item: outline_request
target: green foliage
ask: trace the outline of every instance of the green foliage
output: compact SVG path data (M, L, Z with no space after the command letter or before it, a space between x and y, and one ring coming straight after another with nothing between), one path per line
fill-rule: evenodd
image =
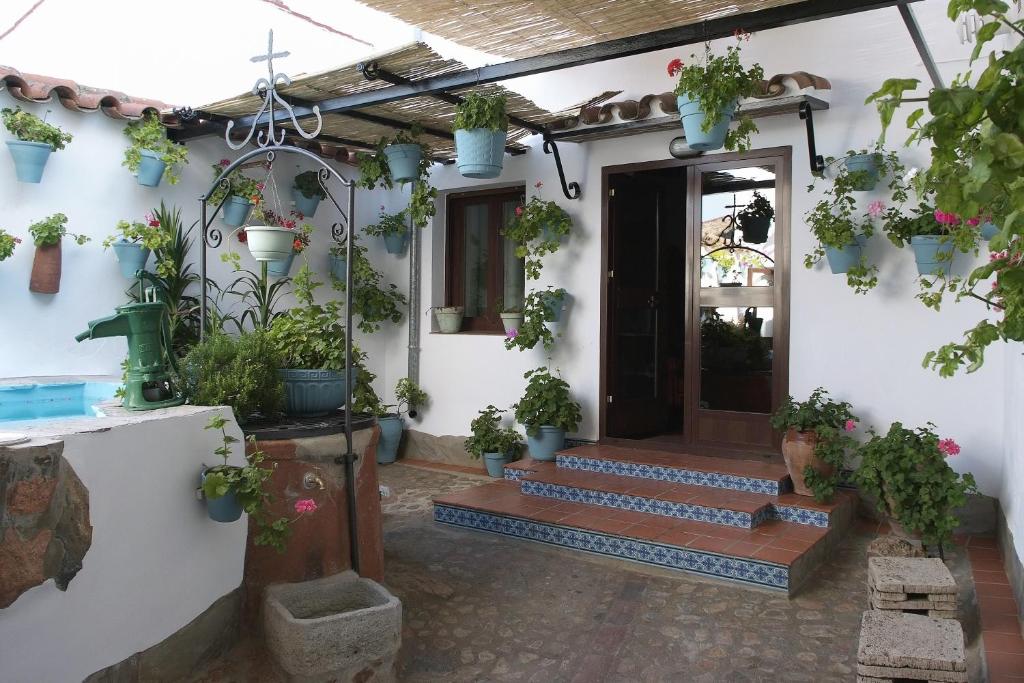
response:
M529 380L523 396L514 406L516 420L525 426L528 434L534 436L539 433L539 426L553 426L571 432L575 431L582 419L580 404L572 399L569 385L560 377L555 377L544 367L525 372L524 377Z
M317 197L322 200L326 199L327 195L319 180L319 175L317 171L309 170L296 175L294 179L294 187L305 197L310 199Z
M356 242L352 244L353 263L348 265L352 270L353 291L352 296L352 312L360 319L357 325L359 329L369 334L379 330L386 319L396 324L401 321L402 315L400 308L407 304L406 298L393 283L382 284L383 276L381 272L375 269L366 254L368 248ZM344 281L336 278L332 275L332 287L344 293L346 285ZM343 247L334 247L331 253L344 254Z
M741 224L745 221L755 220L762 218L773 219L775 214L774 208L766 197L755 190L751 201L742 209L737 213L737 219Z
M54 151L63 150L73 139L72 135L64 132L61 128L48 124L30 112L23 111L19 106L13 110L6 108L0 110L0 116L6 129L20 141L35 142L49 144Z
M425 175L413 185L408 209L413 223L416 227L423 228L427 226L430 220L436 213L436 204L437 190L428 183Z
M267 333L262 330L255 330L234 338L218 331L207 336L190 350L180 364L181 385L182 393L190 404L210 406L225 405L231 406L238 421L243 424L254 415L273 417L280 413L284 398L283 385L276 372L283 366L281 358Z
M384 206L381 206L379 218L377 223L365 226L364 231L367 235L381 237L406 233L408 229L406 222L405 210L394 214L387 213Z
M104 249L111 247L115 242L124 241L140 245L145 248L155 252L166 248L173 240L175 236L174 228L169 229L162 224L156 215L147 216L146 222L129 222L121 219L116 225L116 233L107 237L103 242ZM175 265L157 258L157 273L163 276L170 274L170 269Z
M372 190L379 185L383 189L391 189L395 186L391 176L390 166L383 151L387 144L387 138L380 138L373 153L360 153L357 157L357 164L360 176L358 186L365 189Z
M954 292L957 300L967 297L980 301L987 309L1003 313L995 319L984 318L966 333L962 341L947 344L927 354L923 363L947 378L962 369L972 373L983 365L986 348L998 341L1024 341L1024 140L1021 93L1024 85L1024 44L1019 41L1012 50L992 52L976 77L970 72L957 76L947 88L933 88L925 97L912 95L919 83L916 79L896 78L887 80L866 101L876 103L885 132L897 110L906 103L926 102L926 107L915 107L906 119L911 133L906 145L922 145L930 149L931 165L914 179L920 196L934 194L936 207L967 222L988 218L1002 231L989 242L990 262L974 270L965 281L940 282L931 297L921 297L925 304L937 309L944 292ZM978 58L983 47L1003 28L1024 37L1024 22L1007 17L1008 4L997 0L951 0L947 13L954 22L961 13L975 10L984 22L978 32L972 61ZM990 289L989 280L994 277L997 286Z
M241 172L241 169L235 169L232 174L221 179L221 174L231 162L227 159L222 159L218 164L211 164L214 180L221 180L216 185L207 202L214 207L218 206L225 197L237 196L253 203L261 203L263 196L264 182L250 177Z
M157 154L166 165L163 176L172 185L177 183L180 178L176 168L178 164L188 163L188 150L185 145L175 143L167 138L165 129L160 122L159 115L148 111L141 119L128 123L123 132L129 139L131 145L125 150L123 164L133 173L137 173L142 159L141 150L148 150Z
M504 236L514 242L516 258L524 259L525 272L527 279L538 279L542 268L542 257L558 250L561 239L571 231L572 221L568 214L553 201L544 201L535 195L524 206L516 208L515 216L509 225L503 231Z
M15 249L16 245L21 243L21 239L10 234L0 227L0 261L3 261L12 256Z
M60 243L63 237L68 236L72 237L77 244L82 245L90 241L90 237L69 232L66 227L67 219L66 215L62 213L56 213L29 226L28 230L32 236L36 246L52 246Z
M540 342L547 351L554 346L555 338L547 324L555 321L555 310L547 304L550 297L560 297L564 299L567 291L563 288L555 289L549 286L546 290L530 292L526 297L522 311L524 318L523 322L514 334L508 334L504 342L506 349L517 348L521 351L534 348Z
M487 129L493 131L508 131L508 117L506 111L506 97L500 94L484 95L476 93L468 93L462 102L456 106L456 115L453 121L453 129L460 130Z
M309 266L304 264L294 279L295 295L300 305L292 308L273 320L269 332L271 342L282 360L282 367L293 369L320 369L340 372L345 369L345 344L346 332L341 317L341 303L333 300L320 305L314 301L314 290L322 284L316 281Z
M931 423L914 431L896 421L884 436L871 432L872 438L860 448L861 463L854 476L856 482L861 489L876 499L879 510L895 519L908 531L920 533L925 544L940 545L950 540L958 521L953 511L966 503L966 494L977 491L972 474L959 475L949 467L939 447L939 440Z
M484 409L479 411L479 416L471 421L471 436L463 442L465 450L478 459L487 453L498 453L513 456L517 455L520 450L520 435L511 427L501 428L503 411L493 405L489 405Z
M428 398L427 393L423 390L413 381L409 378L401 378L396 385L395 394L397 404L398 414L407 413L413 414L419 407L426 405Z
M721 118L727 109L737 103L739 99L751 96L764 76L763 68L756 63L749 69L744 69L740 60L740 41L749 38L749 34L739 33L737 37L737 45L728 47L725 57L712 54L710 42L705 43L705 51L702 63L694 53L690 55L692 63L684 66L678 59L669 63L669 76L679 75L678 82L674 92L677 96L686 95L700 103L700 108L706 117L701 129L707 133ZM741 115L738 119L738 126L727 134L725 144L726 149L745 151L750 148L750 135L759 131L749 116Z
M828 398L828 392L818 386L805 402L798 402L791 395L770 419L772 427L781 431L793 429L799 432L814 432L817 437L814 449L815 456L834 468L830 476L821 475L811 466L806 467L803 474L805 482L812 491L816 500L822 502L829 500L834 494L847 451L856 447L856 441L847 434L860 419L851 413L852 406L847 402L836 402Z
M393 138L382 137L378 141L372 153L362 153L356 158L361 178L356 185L365 189L373 189L378 186L387 189L393 189L394 183L384 149L390 144L418 144L422 151L418 169L418 176L413 182L408 210L414 226L421 228L427 227L431 218L436 214L435 202L438 190L429 184L429 168L432 163L430 147L419 140L420 127L414 126L412 131L398 131Z
M225 293L239 297L240 302L244 307L240 314L232 314L224 317L223 322L232 322L241 333L247 324L253 329L269 330L276 319L285 313L279 310L282 298L286 295L288 286L292 281L288 278L279 278L273 281L269 279L266 263L260 263L260 273L248 270L241 270L239 276L231 284Z

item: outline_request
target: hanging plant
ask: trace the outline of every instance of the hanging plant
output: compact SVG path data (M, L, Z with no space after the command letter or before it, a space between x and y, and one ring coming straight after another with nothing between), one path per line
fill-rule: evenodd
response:
M33 238L35 246L40 247L59 245L65 236L70 236L76 244L83 245L91 240L88 236L69 232L66 226L68 218L62 213L56 213L42 220L30 225L28 229Z
M387 213L382 205L377 223L365 226L364 231L367 235L382 238L388 253L393 254L401 254L404 250L408 238L409 230L406 220L405 210L394 214Z
M63 150L73 137L58 127L48 124L36 116L17 107L16 109L5 108L0 111L0 116L6 129L17 138L6 143L14 161L17 179L21 182L40 183L48 157L54 151Z
M352 268L353 291L352 296L352 313L359 317L358 328L368 334L378 331L386 320L396 323L400 322L403 314L401 310L407 303L406 298L393 283L382 284L383 276L381 272L375 269L366 254L367 248L355 241L352 245L353 263L348 266ZM337 278L332 271L332 286L338 291L344 292L346 287L345 279ZM344 255L344 247L334 247L331 252Z
M176 184L180 178L177 169L177 164L188 163L188 150L186 146L172 142L166 135L166 130L160 121L159 115L148 111L137 121L130 122L124 129L124 134L130 139L130 146L125 150L123 163L132 173L137 174L140 184L156 186L163 177L171 184Z
M502 169L508 125L505 96L501 94L485 95L470 92L457 106L453 124L457 156L457 167L462 176L474 178L494 178L499 176Z
M516 208L514 217L502 234L516 244L515 251L516 257L524 260L526 279L538 280L542 267L542 257L557 251L563 238L571 233L572 221L568 214L553 201L543 201L539 196L543 183L539 181L534 186L539 192L524 205Z
M137 270L143 269L151 252L165 249L174 239L175 235L164 228L158 218L152 213L146 216L145 222L129 222L125 220L118 221L115 234L109 236L102 242L104 249L114 248L118 261L122 268L122 273L127 277L134 277ZM170 277L173 273L174 263L163 258L157 260L157 274L161 277Z
M775 215L774 207L765 196L755 190L752 198L745 207L737 213L736 220L743 234L743 241L752 244L760 244L766 242L771 223Z
M420 228L426 227L435 215L437 190L429 184L429 168L432 163L430 147L417 139L421 130L416 125L411 132L398 131L393 138L380 138L376 144L374 152L358 154L357 160L360 176L357 186L371 190L379 186L384 189L392 189L396 180L392 173L391 164L386 150L392 146L418 145L422 153L416 162L415 176L411 177L407 174L399 176L399 183L412 182L410 201L408 209L413 225Z
M555 337L548 325L558 320L558 311L551 303L551 299L565 299L566 289L549 287L545 290L533 291L526 296L522 311L523 319L518 329L513 328L507 331L504 344L507 349L517 348L521 351L534 348L538 343L542 344L545 350L553 348Z
M88 236L71 233L66 228L67 218L64 213L57 213L31 225L28 229L36 247L30 279L29 290L38 293L53 294L59 292L62 268L62 259L61 244L64 237L69 235L77 245L83 245L91 240Z
M225 223L234 227L238 227L245 223L253 206L262 202L265 182L251 178L237 170L222 180L227 182L217 182L208 200L208 204L217 208L226 197L228 198L224 205L222 218ZM230 160L225 158L211 165L214 180L220 178L226 167L230 165Z
M12 256L17 245L22 242L21 238L15 236L0 228L0 262L4 261Z
M311 199L315 198L321 200L325 199L327 195L325 190L320 184L318 172L313 170L309 170L295 175L293 188L301 193L304 197Z

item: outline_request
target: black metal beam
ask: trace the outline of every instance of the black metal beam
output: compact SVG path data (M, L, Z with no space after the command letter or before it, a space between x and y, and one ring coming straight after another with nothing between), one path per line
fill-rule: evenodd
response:
M923 34L909 5L900 4L898 8L902 18L920 56L927 72L935 88L940 89L944 88L942 77L928 47Z
M918 0L805 0L753 12L736 14L707 20L703 22L653 32L482 67L455 72L404 84L326 99L317 103L322 114L339 113L370 106L394 102L418 96L431 96L439 93L621 58L731 36L738 27L753 32L799 24L811 21L906 4ZM269 112L258 116L241 117L236 125L247 128L255 123L264 124L270 120ZM312 107L297 107L294 112L297 119L313 117ZM287 120L288 112L274 111L275 123Z

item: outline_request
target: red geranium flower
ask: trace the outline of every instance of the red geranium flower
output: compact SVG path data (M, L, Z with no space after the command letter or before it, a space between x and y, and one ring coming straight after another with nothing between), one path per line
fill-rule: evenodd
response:
M668 63L667 68L667 72L670 77L676 76L682 69L684 65L681 59L675 58Z
M515 208L515 212L516 216L522 216L523 212L523 208L522 206L518 206Z
M237 234L237 238L239 242L244 243L248 242L247 241L247 235L245 231L244 230L240 230Z

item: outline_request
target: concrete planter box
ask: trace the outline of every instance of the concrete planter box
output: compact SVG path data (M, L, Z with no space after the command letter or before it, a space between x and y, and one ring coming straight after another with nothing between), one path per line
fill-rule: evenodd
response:
M395 681L395 662L400 645L402 616L400 601L379 584L349 571L329 577L297 583L268 586L264 594L264 631L267 646L282 670L294 681L313 682L365 680Z

